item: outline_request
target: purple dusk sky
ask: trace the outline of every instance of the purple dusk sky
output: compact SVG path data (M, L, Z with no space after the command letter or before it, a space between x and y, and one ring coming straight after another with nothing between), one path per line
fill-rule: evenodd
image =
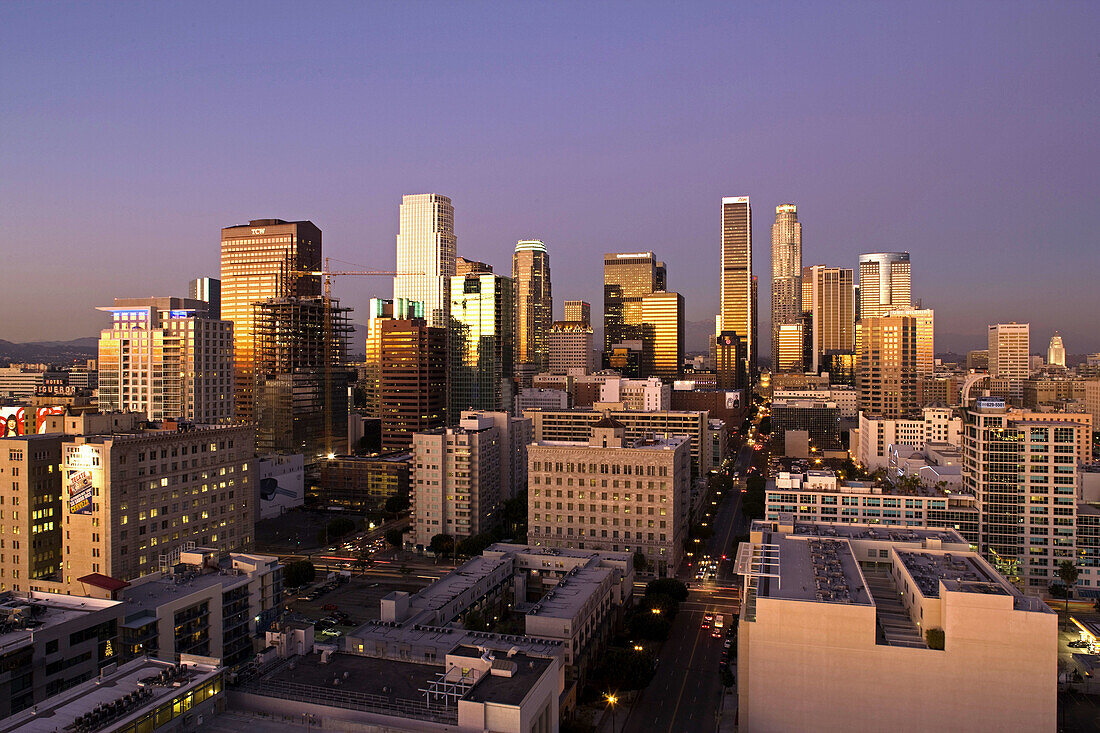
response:
M400 195L431 191L451 196L455 204L459 252L508 273L515 240L540 237L550 247L556 314L565 298L585 298L602 311L602 252L652 250L668 263L669 287L685 295L689 321L712 321L718 306L721 196L750 194L754 208L754 271L760 278L760 337L769 340L770 223L777 203L796 202L804 229L804 263L855 267L859 252L906 249L912 254L914 294L936 310L938 349L982 348L990 321L1031 321L1034 353L1059 329L1071 354L1099 350L1100 200L1100 2L720 3L5 3L0 16L0 338L21 342L97 335L107 320L93 309L117 296L184 295L190 277L219 274L219 228L258 218L310 219L323 229L325 255L371 268L392 269ZM388 278L348 278L335 291L364 320L366 300L392 292Z

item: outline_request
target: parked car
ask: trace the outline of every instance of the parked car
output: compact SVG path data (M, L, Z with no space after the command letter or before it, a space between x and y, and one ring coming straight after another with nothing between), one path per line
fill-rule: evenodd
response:
M337 605L332 603L328 603L323 606L323 610L326 611L333 611L337 610Z

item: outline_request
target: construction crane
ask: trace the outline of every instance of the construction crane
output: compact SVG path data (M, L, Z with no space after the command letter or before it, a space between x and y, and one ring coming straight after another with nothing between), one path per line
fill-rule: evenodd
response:
M307 276L318 276L322 278L323 288L324 356L323 362L324 384L325 432L325 450L328 458L334 457L333 441L332 386L332 364L335 353L333 341L333 330L331 308L331 278L339 276L380 276L423 275L423 272L405 272L374 270L361 270L331 271L330 266L330 258L326 257L323 269L318 271L306 270L290 270L292 292L294 280L298 277Z

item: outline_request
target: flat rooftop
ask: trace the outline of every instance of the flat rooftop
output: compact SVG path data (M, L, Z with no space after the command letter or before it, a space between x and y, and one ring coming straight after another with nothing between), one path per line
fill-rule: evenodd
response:
M17 595L11 592L0 594L0 651L32 642L34 633L63 624L94 612L119 606L119 601L106 600L32 591Z
M873 605L863 577L849 543L842 539L795 538L777 533L764 532L763 544L778 551L778 573L759 577L758 596L767 598L861 605Z
M622 447L612 446L591 446L588 440L579 441L563 441L549 440L537 441L531 444L540 447L551 447L592 448L619 450L625 449L642 450L667 450L674 449L690 440L689 436L674 435L668 437L624 439Z
M897 555L907 571L913 578L921 594L927 598L939 598L941 581L946 591L1007 596L1012 597L1014 610L1053 613L1039 597L1025 596L996 572L984 559L972 552L932 552L896 548Z
M418 592L410 598L410 607L414 609L425 609L438 610L455 599L503 566L511 564L508 557L487 557L483 555L472 558L454 570Z
M939 540L944 543L968 546L968 542L954 529L902 527L885 525L805 523L795 523L793 535L829 538L918 543L928 539Z
M593 565L577 566L570 571L528 611L526 615L550 618L574 619L577 613L614 571L610 568Z
M144 691L127 712L108 723L116 727L147 713L189 688L194 688L218 676L222 668L209 665L185 665L177 676L165 684L154 681L163 671L181 667L155 659L141 658L127 663L101 678L89 680L47 699L32 708L0 721L0 733L53 733L66 730L75 730L75 718L92 712L101 705L114 703L140 690Z
M485 675L464 698L475 702L489 702L506 705L518 706L552 663L549 658L535 657L518 652L509 657L506 653L495 653L493 667L510 671L512 676L496 675ZM476 647L460 646L449 654L474 658L480 657L481 653Z

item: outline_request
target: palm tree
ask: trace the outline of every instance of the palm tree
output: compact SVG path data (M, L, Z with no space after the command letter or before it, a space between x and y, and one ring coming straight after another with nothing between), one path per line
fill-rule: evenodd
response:
M1067 560L1063 560L1059 565L1057 572L1059 578L1065 585L1065 594L1066 602L1065 607L1066 613L1068 616L1068 603L1072 587L1075 585L1079 575L1079 571L1071 561Z

